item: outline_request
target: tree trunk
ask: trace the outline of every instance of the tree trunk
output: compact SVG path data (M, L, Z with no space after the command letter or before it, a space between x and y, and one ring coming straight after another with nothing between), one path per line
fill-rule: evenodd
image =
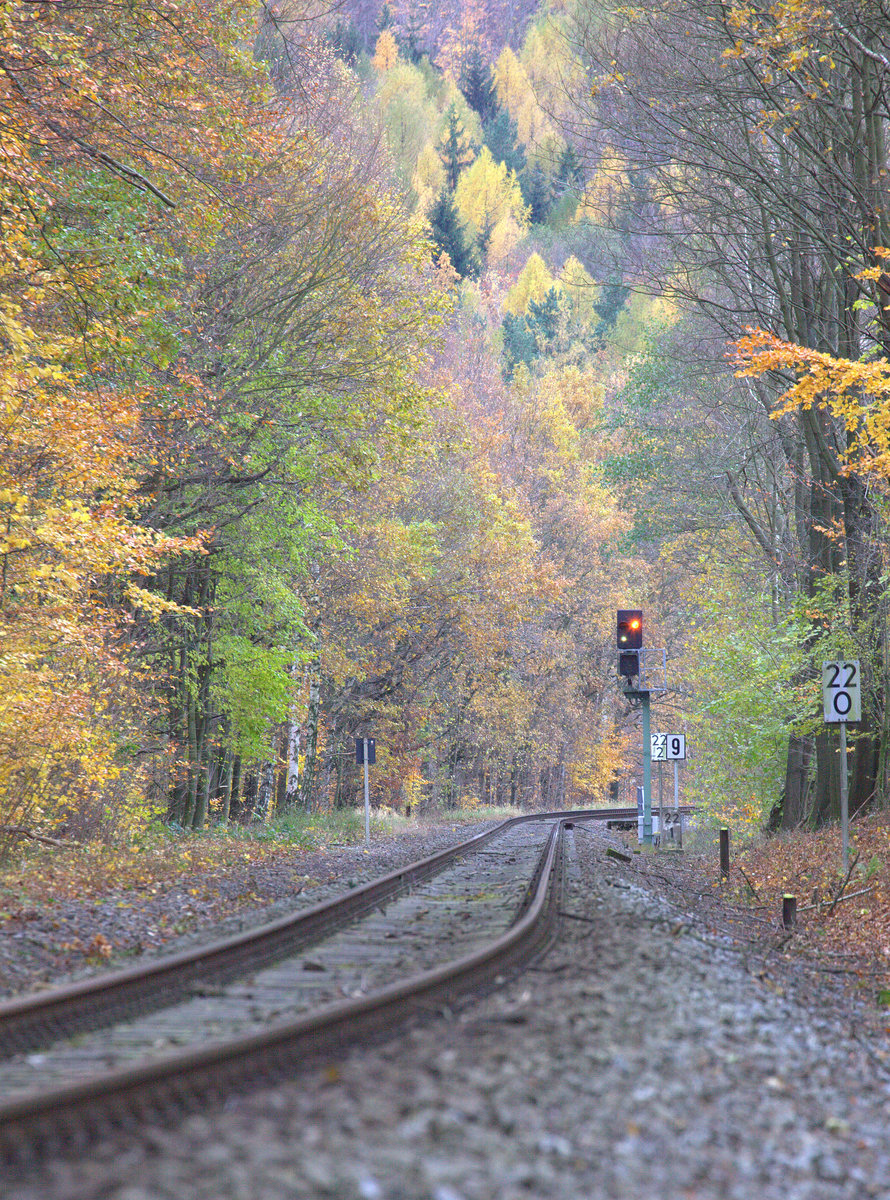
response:
M320 711L320 683L317 676L313 673L310 680L306 728L305 754L303 771L299 789L299 804L307 812L312 811L314 781L317 768L317 748Z
M259 786L256 801L251 819L254 822L264 824L268 821L271 801L274 792L275 780L274 764L270 761L266 761L259 769Z
M781 820L781 828L788 829L796 828L806 820L809 783L810 764L813 751L812 739L799 737L792 735L789 740Z
M258 777L256 770L249 770L245 776L243 790L243 798L239 818L244 825L252 820L257 798Z
M233 780L233 769L234 757L231 751L227 750L224 757L220 795L221 799L219 817L219 824L224 825L228 824L230 812Z
M287 812L295 808L299 795L300 779L299 760L301 736L301 731L298 723L292 720L287 723L287 760L285 790L282 811Z

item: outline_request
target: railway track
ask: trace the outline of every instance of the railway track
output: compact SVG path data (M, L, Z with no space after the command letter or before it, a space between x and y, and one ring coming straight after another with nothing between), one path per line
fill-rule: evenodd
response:
M107 1132L220 1101L235 1088L282 1079L309 1061L336 1054L355 1037L376 1034L416 1011L439 1009L540 952L556 932L564 829L568 821L622 818L631 810L602 809L520 817L325 903L201 949L0 1006L0 1159L12 1164L81 1145Z

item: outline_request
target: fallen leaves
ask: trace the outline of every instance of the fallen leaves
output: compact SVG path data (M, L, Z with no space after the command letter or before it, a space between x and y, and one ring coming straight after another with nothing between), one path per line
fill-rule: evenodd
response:
M862 973L886 972L890 983L890 839L885 813L877 813L854 821L851 828L851 861L858 855L844 894L840 895L845 878L841 865L840 829L835 825L815 831L797 831L771 838L741 852L736 859L741 878L731 891L739 905L754 907L753 886L759 898L759 904L779 916L783 894L792 894L809 902L799 906L795 943L815 955L833 959L849 959L856 970L861 962ZM890 987L877 992L879 1004L890 1003ZM869 970L864 964L870 960L873 965Z

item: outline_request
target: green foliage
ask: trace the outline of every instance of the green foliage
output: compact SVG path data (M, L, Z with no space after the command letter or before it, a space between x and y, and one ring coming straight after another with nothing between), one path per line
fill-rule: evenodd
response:
M503 323L503 353L505 378L511 378L517 366L521 363L530 366L537 359L553 356L560 347L562 333L565 327L566 311L562 292L555 286L551 286L539 302L530 295L525 313L517 315L506 312Z
M519 175L526 167L525 149L518 141L516 122L511 118L507 109L498 109L483 125L483 143L488 147L495 162L503 162L509 170L515 171ZM525 195L526 203L530 203Z
M517 316L508 312L504 317L502 328L503 340L503 371L505 379L511 379L518 365L530 366L538 356L538 348L536 340L524 315Z
M539 354L548 354L553 352L559 334L562 311L561 292L555 287L551 287L541 302L530 297L526 319L529 329L539 349Z
M222 634L217 638L215 651L218 656L217 670L212 684L218 710L228 718L230 744L234 752L250 760L263 759L269 756L269 729L285 720L292 701L292 693L289 672L294 657L292 648L266 647L253 643L244 636Z
M416 65L398 61L383 77L377 98L383 115L387 145L400 180L406 191L410 187L418 159L429 137L429 130L435 127L439 117L438 108L428 95L426 78Z
M794 620L775 623L768 597L753 596L743 575L729 563L714 563L712 554L702 554L705 575L684 602L691 632L677 670L687 689L686 726L694 753L694 772L684 790L687 798L707 811L730 808L753 812L762 824L783 788L789 731L800 714L800 699L796 682L800 672L799 631ZM732 552L724 546L719 559Z
M436 249L433 258L437 261L442 253L447 254L451 264L461 277L477 274L478 264L472 243L467 236L466 228L458 215L452 195L447 189L443 189L428 215L433 243Z
M446 124L440 140L439 153L445 172L446 184L452 193L456 190L461 171L474 161L476 150L461 120L456 104L452 103L446 113Z
M554 195L551 183L540 165L536 165L530 169L523 170L519 175L519 181L524 201L529 208L530 220L533 224L542 224L547 220L553 203Z
M630 293L630 288L622 282L610 282L602 285L601 296L595 307L600 318L600 322L595 331L596 336L602 336L613 329Z
M460 80L460 88L467 101L479 116L483 124L491 119L497 108L497 103L492 72L489 64L485 63L477 47L473 47L463 63Z
M343 61L350 66L354 66L365 48L362 37L352 21L348 19L338 18L336 25L325 36L335 54Z

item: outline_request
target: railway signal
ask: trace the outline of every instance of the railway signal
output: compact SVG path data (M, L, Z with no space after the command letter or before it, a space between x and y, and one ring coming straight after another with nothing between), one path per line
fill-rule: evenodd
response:
M618 675L628 680L628 687L632 679L640 674L639 652L642 647L642 619L643 615L641 610L618 610L616 640L619 652L618 661Z
M617 646L619 651L638 650L642 648L643 642L643 614L641 610L617 610Z

